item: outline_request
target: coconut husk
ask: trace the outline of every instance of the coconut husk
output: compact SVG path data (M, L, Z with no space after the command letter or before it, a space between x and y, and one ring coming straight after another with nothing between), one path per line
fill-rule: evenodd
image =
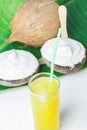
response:
M59 5L53 0L29 0L18 8L17 12L16 12L12 22L11 27L12 32L10 36L7 40L7 41L11 42L18 41L30 46L39 47L43 44L48 40L54 37L56 37L59 26L59 20L58 9Z

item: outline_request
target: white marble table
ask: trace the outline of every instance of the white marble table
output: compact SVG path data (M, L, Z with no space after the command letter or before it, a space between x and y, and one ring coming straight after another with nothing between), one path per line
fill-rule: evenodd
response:
M60 90L61 96L61 106L60 110L61 116L61 129L59 130L87 130L87 69L77 73L71 74L60 78L61 86ZM31 107L29 96L29 91L27 86L23 86L25 87L19 87L17 88L0 91L0 130L34 130Z

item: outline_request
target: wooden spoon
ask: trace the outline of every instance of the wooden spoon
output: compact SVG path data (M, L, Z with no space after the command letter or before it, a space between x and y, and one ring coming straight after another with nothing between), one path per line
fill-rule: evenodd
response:
M66 28L67 14L67 10L65 6L61 5L60 7L59 5L58 13L59 11L60 24L61 24L62 32L61 38L68 38L67 29Z

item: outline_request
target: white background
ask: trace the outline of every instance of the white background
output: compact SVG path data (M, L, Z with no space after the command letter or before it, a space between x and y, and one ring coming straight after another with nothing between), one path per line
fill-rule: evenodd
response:
M73 74L67 75L60 78L61 85L60 87L61 103L60 108L61 126L60 130L87 130L87 70L84 70ZM28 86L24 86L22 87L14 88L6 90L0 91L0 130L34 130L34 126L33 123L31 106L30 101Z

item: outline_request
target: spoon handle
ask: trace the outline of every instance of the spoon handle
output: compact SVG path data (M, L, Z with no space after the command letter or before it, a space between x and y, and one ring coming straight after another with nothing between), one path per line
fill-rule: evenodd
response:
M67 10L65 6L61 5L62 6L59 6L58 10L60 22L61 27L62 31L61 38L68 38L67 29L66 28L67 14Z

